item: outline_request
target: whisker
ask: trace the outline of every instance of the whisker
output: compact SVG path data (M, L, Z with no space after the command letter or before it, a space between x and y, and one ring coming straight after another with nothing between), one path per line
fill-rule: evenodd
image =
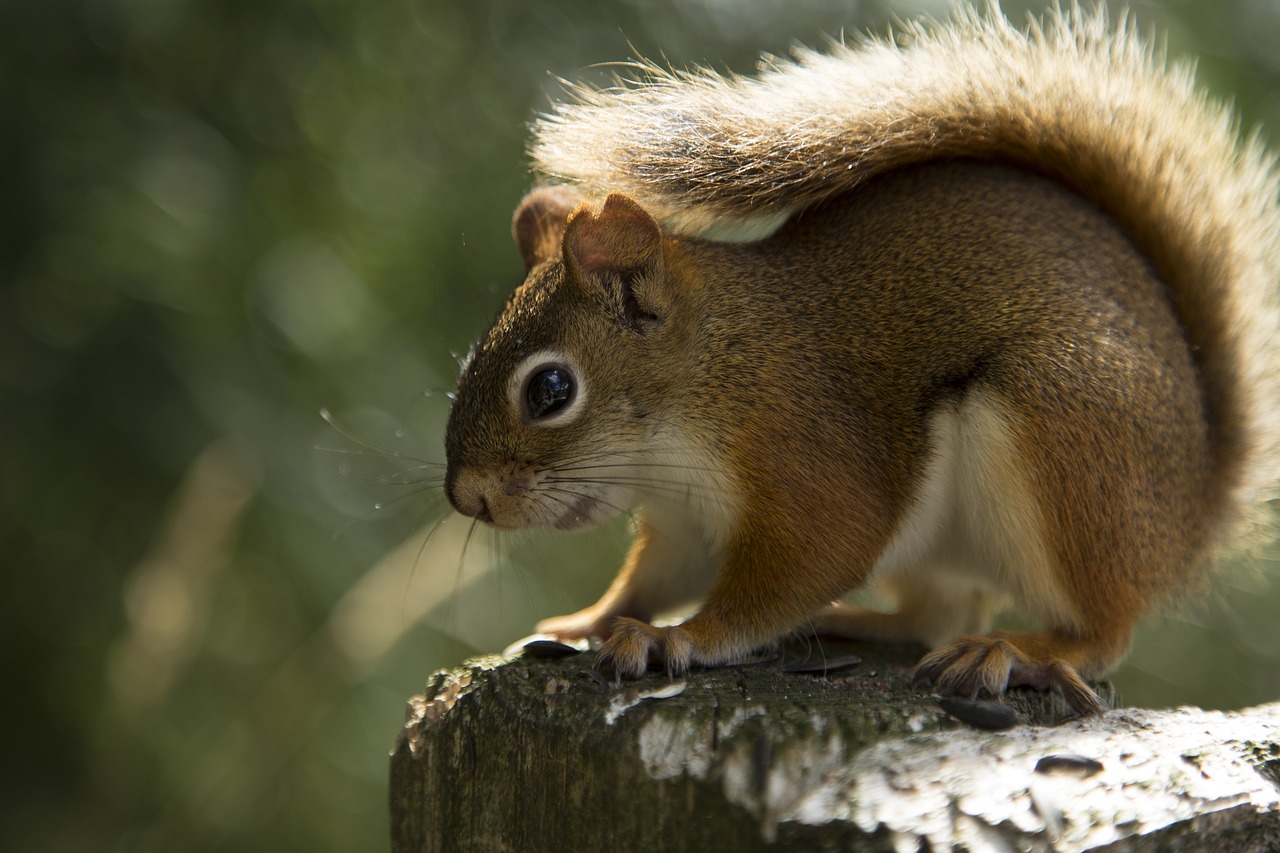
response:
M629 519L633 525L639 523L636 511L613 504L598 498L591 494L576 492L567 488L547 487L540 490L539 494L544 495L568 507L572 507L571 503L547 493L553 491L571 495L577 498L586 497L614 510ZM675 541L661 528L648 527L651 534L669 542Z
M433 488L427 487L398 495L388 500L375 503L373 508L365 518L374 513L385 509L417 496L434 491Z
M375 514L396 503L416 497L435 490L431 488L422 488L399 495L388 501L376 502L371 509L361 515L346 522L332 534L331 541L336 542L352 527L356 524L366 522Z
M446 468L446 464L418 458L411 455L388 450L378 450L339 448L322 445L313 445L312 449L321 452L350 456L361 456L377 458L398 458L413 462L417 467Z
M366 449L365 451L345 451L319 446L315 449L324 451L349 453L353 455L380 455L384 457L403 459L417 463L427 467L433 467L444 468L446 464L429 461L406 453L382 446L361 437L341 426L327 408L321 408L320 413L321 417L342 436Z
M638 450L620 452L615 449L607 450L583 455L574 460L574 467L559 470L578 470L588 468L587 464L603 460L600 465L623 467L629 466L679 469L684 470L698 470L712 472L719 470L714 467L689 464L646 461L646 457L651 457L656 454L653 450L646 448ZM549 466L538 470L542 473L556 466ZM696 456L699 454L692 453L690 455Z
M409 475L423 471L422 467L418 466L388 475L383 475L373 478L373 482L391 486L428 484L433 485L442 485L446 479L443 473L434 473L423 476L419 479L410 479Z
M405 586L402 594L400 620L401 625L405 625L405 615L411 587L417 568L428 545L437 533L447 522L451 518L458 514L451 511L441 516L432 526L424 538L410 566L410 570L406 577Z
M705 488L707 484L695 483L687 483L663 477L646 477L639 475L611 476L607 474L593 477L587 476L574 476L570 477L554 475L546 477L547 482L579 482L601 484L615 483L620 484L648 484L669 486L682 489L689 488Z
M413 468L390 475L364 476L353 474L348 471L341 472L343 477L359 482L393 486L426 485L442 485L445 479L443 474L434 474L418 479L408 479L407 475L421 468Z
M566 510L572 510L576 502L564 498L559 496L561 494L566 494L574 498L592 497L584 493L580 493L565 489L552 487L541 489L536 493L538 498L544 498L555 502Z
M371 456L381 458L385 458L387 454L381 451L374 451L361 449L341 448L332 447L321 445L313 445L313 449L317 451L344 455L359 456Z
M463 575L466 555L475 532L480 523L477 519L473 519L467 531L459 557L457 572L455 578L455 585L450 604L450 613L448 621L449 628L448 632L455 637L459 636L456 619L457 613L457 603Z
M573 508L574 503L561 497L551 492L557 492L571 495L577 498L587 497L587 495L564 489L549 488L538 491L535 495L539 498L545 498L553 501L567 509Z
M498 624L505 624L507 620L505 612L503 589L499 573L492 566L487 572L490 594L497 602L496 615ZM486 528L482 531L482 535L488 534L492 537L496 534L490 529ZM464 553L468 543L464 547Z
M539 494L545 494L566 506L571 508L574 504L547 493L554 492L571 495L576 498L588 498L593 501L616 511L634 520L635 516L634 511L603 500L593 495L584 493L575 492L571 490L562 488L551 487L539 490Z
M520 566L512 559L511 550L508 544L509 540L500 537L499 551L507 551L501 555L499 566L510 565L519 581L524 592L530 613L536 613L537 609L526 577Z
M609 485L627 486L652 493L665 493L695 497L711 500L722 500L724 495L704 485L672 482L658 479L634 478L592 478L574 477L572 478L547 478L544 482L560 484Z
M687 471L715 472L719 469L711 467L697 466L674 463L663 463L640 461L629 461L627 462L605 463L590 465L580 465L560 467L556 466L550 466L539 471L555 470L561 472L570 472L590 470L599 470L613 468L668 469Z
M576 462L591 462L595 460L621 458L625 459L633 457L637 455L640 451L633 451L621 452L614 450L609 450L584 455L578 458ZM557 465L551 465L535 470L538 474L546 471L555 469Z
M812 616L809 616L804 620L808 630L800 635L804 645L806 659L812 655L812 647L816 644L818 648L818 652L825 665L827 658L821 639L818 635Z

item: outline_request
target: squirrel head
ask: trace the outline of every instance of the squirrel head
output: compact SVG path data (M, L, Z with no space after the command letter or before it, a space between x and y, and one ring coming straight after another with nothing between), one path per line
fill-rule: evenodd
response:
M667 242L655 220L628 196L613 193L597 208L562 188L540 188L527 195L515 213L512 232L527 267L527 279L515 290L462 369L446 432L446 495L455 510L501 528L523 528L551 524L565 530L595 525L635 505L634 470L661 420L650 416L679 379L672 371L682 324L671 322L677 299L668 277Z

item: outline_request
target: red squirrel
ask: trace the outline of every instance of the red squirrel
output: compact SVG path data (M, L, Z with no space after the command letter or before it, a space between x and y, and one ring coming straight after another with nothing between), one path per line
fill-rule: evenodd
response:
M603 637L597 666L633 678L655 662L674 672L731 662L796 630L931 645L916 674L943 692L1000 694L1014 684L1057 689L1081 713L1105 707L1084 680L1104 675L1124 656L1137 620L1195 585L1209 564L1250 536L1277 480L1274 288L1280 278L1280 215L1276 160L1254 139L1239 141L1232 116L1123 26L1076 10L1022 33L996 14L961 13L952 24L771 63L755 79L649 69L642 79L610 89L578 91L535 125L532 153L541 182L515 212L513 231L528 272L463 368L448 424L446 494L454 509L500 529L589 527L621 513L633 514L636 539L615 581L595 605L537 626L558 638ZM897 610L887 613L832 602L868 582L889 591ZM1039 622L1041 631L991 630L992 618L1010 602ZM654 615L697 601L699 610L678 627L653 627Z

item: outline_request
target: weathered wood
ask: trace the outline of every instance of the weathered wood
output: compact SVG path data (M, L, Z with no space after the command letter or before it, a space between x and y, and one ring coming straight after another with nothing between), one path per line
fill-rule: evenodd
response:
M639 682L616 685L592 674L589 657L482 659L434 675L425 694L413 698L391 764L392 849L397 853L426 851L853 850L1006 850L1280 850L1280 704L1238 713L1118 710L1091 720L1068 719L1069 711L1057 697L1016 689L1005 701L1026 723L1002 732L977 731L946 716L934 695L909 687L909 670L919 650L844 644L823 649L828 656L858 654L861 664L826 676L785 671L781 661L692 673L676 682L657 672Z

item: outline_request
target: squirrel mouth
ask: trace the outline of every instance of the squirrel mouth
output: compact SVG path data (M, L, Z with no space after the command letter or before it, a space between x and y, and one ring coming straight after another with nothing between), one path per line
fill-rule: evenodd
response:
M584 495L580 497L559 517L552 523L555 528L562 531L570 531L583 529L596 525L598 504L592 497Z

